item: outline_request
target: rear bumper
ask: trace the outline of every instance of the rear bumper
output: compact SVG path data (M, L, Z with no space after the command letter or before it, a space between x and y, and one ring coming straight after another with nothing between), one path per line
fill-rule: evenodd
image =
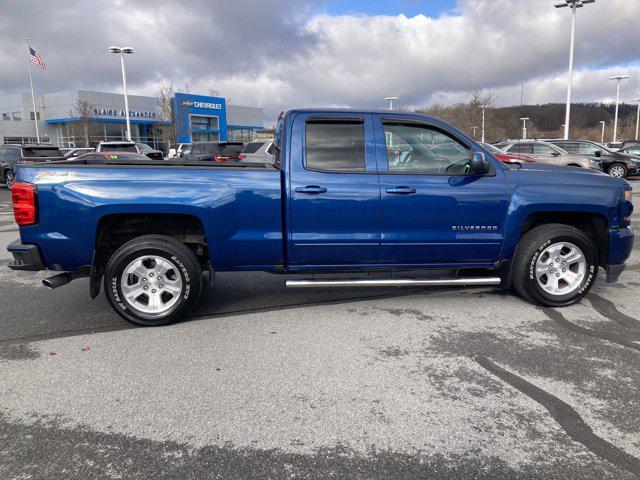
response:
M609 229L608 237L608 261L606 266L607 274L607 282L616 282L625 268L625 262L630 255L633 247L634 239L634 234L631 227L617 229Z
M8 264L9 268L13 270L35 271L44 270L45 268L37 245L23 244L20 240L16 240L8 245L7 249L13 256L14 260Z

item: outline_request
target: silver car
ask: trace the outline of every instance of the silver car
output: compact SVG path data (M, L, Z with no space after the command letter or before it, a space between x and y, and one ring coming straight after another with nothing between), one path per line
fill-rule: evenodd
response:
M251 141L246 144L239 156L239 161L251 163L265 163L274 164L274 146L273 141L267 140L265 141Z
M588 168L593 170L602 171L602 165L600 161L596 159L578 155L573 155L559 147L549 142L534 140L509 140L495 145L499 148L511 154L531 156L538 162L551 164L561 166L571 166L575 167Z

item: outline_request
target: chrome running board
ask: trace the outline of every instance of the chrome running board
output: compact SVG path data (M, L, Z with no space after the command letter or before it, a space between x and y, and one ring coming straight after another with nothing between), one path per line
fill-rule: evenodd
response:
M464 278L442 279L382 279L360 280L286 280L286 286L290 288L315 288L338 287L388 287L411 286L475 286L498 285L502 283L500 277L485 277L483 278Z

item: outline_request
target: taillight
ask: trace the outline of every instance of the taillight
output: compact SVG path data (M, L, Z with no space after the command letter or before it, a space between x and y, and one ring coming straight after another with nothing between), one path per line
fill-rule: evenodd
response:
M12 196L14 215L16 223L21 227L35 224L38 220L37 197L37 189L35 185L17 182L12 185Z
M229 157L225 156L214 156L213 159L216 162L225 162L229 160Z
M244 159L248 157L245 155L239 154L238 157L239 160L243 160Z

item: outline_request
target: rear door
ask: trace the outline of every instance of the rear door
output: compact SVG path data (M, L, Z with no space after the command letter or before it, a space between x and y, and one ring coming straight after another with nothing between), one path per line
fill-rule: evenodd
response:
M375 159L375 149L371 115L339 114L323 115L308 113L300 113L294 118L291 137L289 168L289 228L288 249L289 263L293 265L347 265L373 263L377 261L380 241L380 192Z
M492 168L490 174L478 175L470 172L468 165L473 149L470 143L442 125L409 119L385 118L380 115L375 123L381 195L381 244L380 263L409 265L458 264L487 264L499 258L504 236L508 199L507 187L502 165L491 158Z

